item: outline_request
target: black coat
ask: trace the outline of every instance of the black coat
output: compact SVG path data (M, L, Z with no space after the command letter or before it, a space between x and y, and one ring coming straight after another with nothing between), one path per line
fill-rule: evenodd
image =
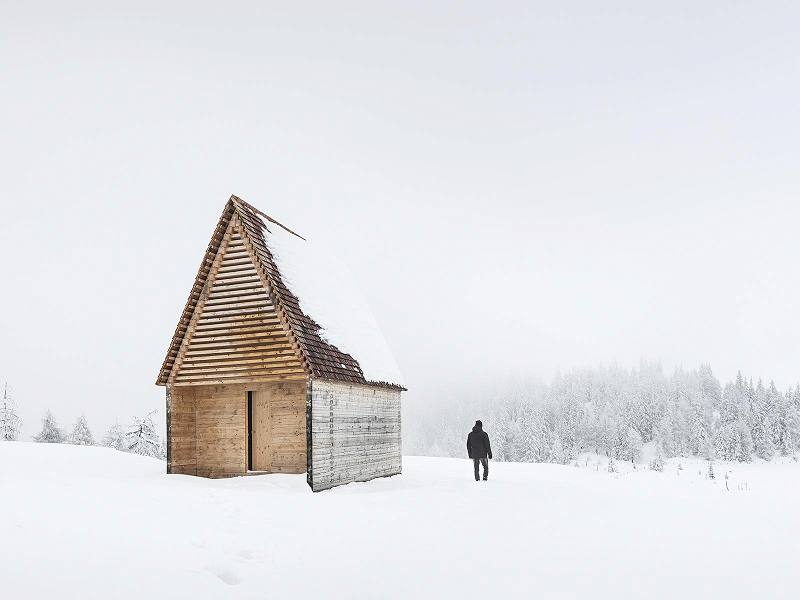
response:
M469 457L474 459L487 458L492 459L492 453L488 434L480 427L476 425L468 436L467 441L467 449Z

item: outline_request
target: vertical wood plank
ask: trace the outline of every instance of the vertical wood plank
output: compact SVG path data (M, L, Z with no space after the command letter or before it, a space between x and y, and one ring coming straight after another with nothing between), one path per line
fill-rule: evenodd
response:
M173 472L212 477L226 477L246 474L248 467L248 438L251 427L248 422L247 393L252 392L254 401L252 419L253 435L260 437L253 440L253 463L250 469L276 473L304 473L307 468L307 456L306 405L308 385L304 379L299 381L265 382L232 385L172 386L170 428Z
M197 451L195 398L193 389L170 387L168 399L169 420L167 433L169 454L168 467L168 473L190 474L194 476L197 472Z
M270 394L268 390L252 392L253 410L253 470L260 471L271 471L271 443Z

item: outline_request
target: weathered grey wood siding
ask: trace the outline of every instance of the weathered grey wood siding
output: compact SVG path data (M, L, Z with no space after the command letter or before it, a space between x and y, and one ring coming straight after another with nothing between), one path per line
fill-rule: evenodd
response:
M400 474L402 469L401 424L400 390L318 379L310 381L311 391L308 401L309 419L311 428L308 482L314 491L319 491L347 483Z

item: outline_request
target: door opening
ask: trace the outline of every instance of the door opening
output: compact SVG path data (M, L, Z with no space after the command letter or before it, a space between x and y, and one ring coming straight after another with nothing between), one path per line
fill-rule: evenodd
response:
M253 421L252 400L253 393L250 391L247 392L247 428L248 432L247 439L247 470L252 472L253 468Z
M247 440L247 471L271 472L271 426L269 393L265 391L247 391L247 429L248 433Z

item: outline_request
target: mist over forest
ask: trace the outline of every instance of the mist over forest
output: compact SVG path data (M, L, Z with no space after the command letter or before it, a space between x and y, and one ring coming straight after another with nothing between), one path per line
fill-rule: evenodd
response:
M582 452L592 452L617 460L639 460L644 444L654 442L657 457L668 458L679 456L747 462L756 457L768 460L777 455L794 456L800 439L800 384L781 392L773 383L746 377L739 372L735 381L721 383L707 363L694 370L679 368L666 375L660 363L644 361L630 370L615 363L608 366L580 368L557 374L549 383L534 377L517 377L488 382L481 387L469 386L429 403L417 402L404 406L403 452L409 455L466 457L465 437L478 418L491 438L495 461L572 463Z

